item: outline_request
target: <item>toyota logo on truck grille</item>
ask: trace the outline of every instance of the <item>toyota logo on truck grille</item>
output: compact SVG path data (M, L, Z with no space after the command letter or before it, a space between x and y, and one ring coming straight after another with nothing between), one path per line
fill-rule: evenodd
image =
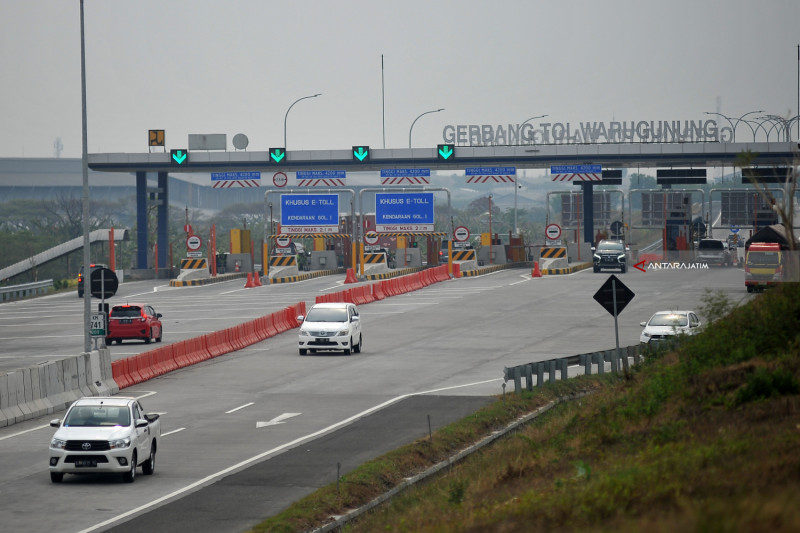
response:
M82 444L81 448L84 450L91 450L92 448L92 444L88 442L86 442Z

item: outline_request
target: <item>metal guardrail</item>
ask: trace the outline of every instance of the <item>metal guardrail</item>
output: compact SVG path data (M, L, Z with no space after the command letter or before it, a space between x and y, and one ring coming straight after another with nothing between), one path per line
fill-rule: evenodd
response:
M605 373L605 363L611 363L611 372L618 372L620 362L627 371L629 367L629 358L633 359L634 364L641 362L640 345L635 345L620 348L620 360L617 359L617 350L613 349L576 355L567 357L536 362L504 368L504 382L514 380L516 393L522 391L522 379L526 379L526 389L531 392L534 386L533 379L536 378L536 387L542 387L545 381L545 373L548 373L548 382L554 382L560 372L560 380L566 380L569 376L569 367L583 366L584 375L592 375L592 365L596 365L598 374Z
M27 297L39 295L48 293L53 287L53 280L51 279L13 286L0 287L0 301L9 301Z

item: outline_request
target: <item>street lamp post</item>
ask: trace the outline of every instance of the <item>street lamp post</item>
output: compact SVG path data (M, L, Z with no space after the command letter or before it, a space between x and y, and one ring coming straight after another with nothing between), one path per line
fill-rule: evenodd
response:
M544 114L544 115L535 116L530 118L526 120L520 124L520 135L522 131L522 128L524 125L532 120L548 117L549 116L548 114ZM530 140L533 141L533 139ZM530 143L533 144L533 142Z
M291 104L287 110L285 115L284 122L284 149L288 148L287 147L287 120L289 112L295 104L303 100L317 97L321 95L320 93L300 98Z
M718 115L724 118L728 121L731 126L732 134L732 142L735 142L735 138L736 128L739 122L743 120L747 116L751 114L759 113L763 113L763 110L759 110L757 111L752 111L745 113L739 117L735 119L736 123L734 124L731 118L721 113L717 112L705 112L705 114L714 115ZM753 128L749 124L747 121L745 121L751 129L754 137L753 141L755 142L755 132Z
M425 112L416 117L416 118L412 123L409 132L409 148L411 148L411 144L412 132L414 125L418 119L427 114L429 114L439 112L444 110L444 108L440 108L440 109L428 111Z

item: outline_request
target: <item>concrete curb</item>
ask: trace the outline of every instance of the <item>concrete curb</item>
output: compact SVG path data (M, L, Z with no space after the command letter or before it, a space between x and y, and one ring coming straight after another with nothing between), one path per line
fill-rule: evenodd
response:
M83 396L109 396L119 392L119 388L112 376L110 352L107 348L70 357L0 374L0 427L12 425L19 422L64 410L73 402Z
M223 274L210 278L191 280L175 280L177 279L170 280L169 287L177 287L200 286L215 283L233 280L233 279L246 278L247 274L246 272L237 272L239 273Z
M588 262L586 263L582 263L569 267L564 268L544 269L541 271L543 275L560 275L569 274L592 267L594 263Z

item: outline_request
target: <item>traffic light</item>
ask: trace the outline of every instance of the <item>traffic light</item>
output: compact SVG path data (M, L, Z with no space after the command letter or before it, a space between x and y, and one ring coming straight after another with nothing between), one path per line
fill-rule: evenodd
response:
M353 146L353 159L360 162L367 162L369 159L369 146Z
M415 239L412 243L412 248L418 248L418 243Z
M269 151L270 157L270 161L276 163L281 163L286 155L286 151L284 147L278 148L270 148Z
M438 144L437 147L437 156L438 160L443 161L451 161L454 157L454 144Z
M185 149L179 149L175 150L170 150L170 162L172 166L186 166L188 163L188 151Z

